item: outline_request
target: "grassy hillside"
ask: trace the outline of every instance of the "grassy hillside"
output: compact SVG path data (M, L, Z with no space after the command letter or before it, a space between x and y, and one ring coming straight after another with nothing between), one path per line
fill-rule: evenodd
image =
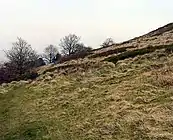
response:
M110 62L88 61L84 64L64 69L57 71L53 71L43 74L34 81L27 81L13 82L9 84L3 84L0 88L0 139L3 140L172 140L173 138L173 54L169 54L162 50L157 51L137 57L119 61L115 64Z

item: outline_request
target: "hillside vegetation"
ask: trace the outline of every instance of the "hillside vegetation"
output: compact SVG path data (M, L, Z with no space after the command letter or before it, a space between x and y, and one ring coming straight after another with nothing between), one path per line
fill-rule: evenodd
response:
M120 44L92 51L92 53L79 56L73 56L68 58L64 58L64 63L44 66L34 69L38 73L38 77L34 80L22 81L14 81L10 83L0 85L0 139L3 140L173 140L173 44L173 23L164 26L145 35Z
M124 60L120 60L115 64L107 61L89 60L85 59L80 61L72 61L70 66L61 67L57 70L58 67L44 67L39 69L40 75L35 81L26 81L14 82L7 84L2 84L0 88L0 138L3 140L172 140L173 138L173 54L164 49L160 49L153 52L130 58Z

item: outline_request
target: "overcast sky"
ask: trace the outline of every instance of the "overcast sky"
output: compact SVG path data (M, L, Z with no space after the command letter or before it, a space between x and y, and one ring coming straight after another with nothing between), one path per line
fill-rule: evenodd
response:
M60 38L70 33L74 33L77 35L82 37L82 41L86 44L95 48L99 47L100 43L108 37L112 37L116 42L121 42L148 32L161 26L173 21L173 0L0 0L0 60L4 60L2 50L5 49L9 49L12 45L10 44L16 40L17 36L22 38L26 40L31 44L33 48L40 52L49 44L53 44L58 46Z

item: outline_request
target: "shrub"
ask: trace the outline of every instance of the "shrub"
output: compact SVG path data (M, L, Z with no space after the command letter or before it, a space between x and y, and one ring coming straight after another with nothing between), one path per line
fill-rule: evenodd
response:
M16 80L16 76L17 77L20 75L16 72L16 68L10 63L3 63L5 64L1 65L0 70L0 84L5 83L6 83Z
M72 60L76 60L82 58L84 58L90 54L91 54L91 50L89 49L87 50L85 50L78 53L67 56L62 56L60 61L58 62L61 63Z
M33 80L37 78L39 76L37 72L33 71L27 71L29 72L25 72L22 76L20 76L18 80L26 80L30 79Z
M29 79L33 80L34 79L37 77L38 77L38 73L34 71L29 70L27 71L23 74L19 74L18 72L13 65L9 63L7 63L3 64L0 68L0 84L4 83L8 83L12 81L28 80Z

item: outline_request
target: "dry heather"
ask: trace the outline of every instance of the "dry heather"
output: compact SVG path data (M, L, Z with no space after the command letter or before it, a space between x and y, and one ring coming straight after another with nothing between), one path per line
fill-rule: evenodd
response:
M103 62L94 62L82 63L73 61L67 64L68 66L71 63L78 64L82 64L82 67L71 73L71 69L67 68L65 69L67 73L69 72L72 74L67 74L57 71L57 67L48 71L48 68L44 68L41 73L45 73L34 81L24 82L26 81L14 82L7 84L3 84L0 88L0 138L3 140L17 140L21 139L30 140L173 140L173 77L173 55L165 53L163 49L149 54L145 54L145 55L120 61L115 65L113 63Z

